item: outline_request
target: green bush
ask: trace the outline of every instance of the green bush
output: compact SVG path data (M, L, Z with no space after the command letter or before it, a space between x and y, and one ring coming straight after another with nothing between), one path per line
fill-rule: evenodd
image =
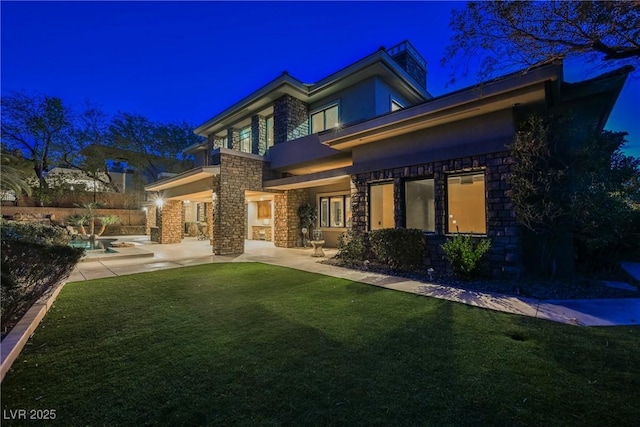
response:
M65 228L57 226L53 226L37 223L21 223L3 220L0 220L0 231L2 240L19 240L23 242L45 245L57 245L64 246L68 245L71 240L71 235Z
M424 262L425 250L425 240L423 231L417 229L389 228L388 229L372 230L369 234L370 247L373 255L377 261L387 264L393 268L398 269L413 269L421 266Z
M0 319L5 329L12 325L36 302L55 288L57 284L66 279L82 256L84 249L73 248L67 245L71 239L65 229L33 223L24 224L2 221L1 226L0 257L1 281L0 287L1 307Z
M489 249L491 245L490 239L484 238L480 238L476 244L470 235L463 235L459 233L450 239L441 246L445 253L446 258L450 263L455 274L460 277L465 278L470 278L476 276L480 273L481 267L480 261L484 255Z
M351 229L347 232L340 235L338 239L338 250L337 257L343 260L352 262L363 261L366 259L368 251L367 246L367 238L366 233L358 234L354 233Z

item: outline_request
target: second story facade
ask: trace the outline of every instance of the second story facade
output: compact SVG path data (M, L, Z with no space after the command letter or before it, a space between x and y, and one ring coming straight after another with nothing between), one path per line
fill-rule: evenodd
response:
M349 157L320 143L319 134L339 130L347 126L421 103L431 98L427 90L427 63L409 42L405 41L389 49L382 48L370 55L314 83L304 83L285 72L277 78L238 102L213 117L194 130L197 134L208 139L203 143L188 147L184 151L195 156L196 166L207 166L216 162L211 155L216 148L224 148L265 157L270 163L273 170L285 173L292 172L289 168L308 161L317 163L319 168L346 166L351 162Z

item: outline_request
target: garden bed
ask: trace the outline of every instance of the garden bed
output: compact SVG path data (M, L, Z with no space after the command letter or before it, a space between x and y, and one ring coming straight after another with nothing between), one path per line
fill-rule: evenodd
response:
M349 262L336 257L321 261L325 264L347 268L409 278L417 281L442 285L460 289L530 297L544 300L553 299L586 299L609 298L640 298L640 292L607 287L604 283L603 279L621 280L621 271L608 272L607 277L600 278L586 277L578 275L574 281L527 278L498 279L492 278L479 278L467 280L462 280L449 273L432 273L431 278L426 270L405 271L393 269L386 265L372 262L366 264L362 262Z

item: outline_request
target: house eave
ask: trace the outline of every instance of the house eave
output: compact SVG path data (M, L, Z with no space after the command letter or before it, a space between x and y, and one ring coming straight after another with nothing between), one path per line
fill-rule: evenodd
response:
M516 73L481 85L468 88L427 101L421 104L382 116L341 129L328 131L320 135L320 142L338 150L349 150L353 147L396 135L430 127L465 118L486 114L498 109L509 108L516 104L539 102L545 100L545 83L549 81L562 81L562 65L549 65L524 73Z
M195 182L218 175L220 172L220 166L204 166L198 168L192 169L172 177L166 178L145 186L145 191L153 192L156 191L162 191Z

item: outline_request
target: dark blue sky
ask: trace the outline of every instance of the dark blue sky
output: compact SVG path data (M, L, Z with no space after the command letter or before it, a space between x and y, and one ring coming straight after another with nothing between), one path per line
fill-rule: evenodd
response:
M429 62L428 90L435 96L476 83L474 75L447 88L449 70L441 67L440 62L449 39L448 23L451 9L465 7L461 2L24 2L1 1L1 77L2 91L23 90L59 97L76 108L86 99L102 106L107 114L123 111L142 114L154 120L169 121L186 121L198 125L286 71L303 82L313 82L375 51L381 46L390 47L407 38ZM640 126L636 106L640 93L640 77L628 81L607 126L611 130L629 131L627 152L640 157ZM568 66L564 73L566 81L576 81L597 75L601 70L585 70L580 66Z

